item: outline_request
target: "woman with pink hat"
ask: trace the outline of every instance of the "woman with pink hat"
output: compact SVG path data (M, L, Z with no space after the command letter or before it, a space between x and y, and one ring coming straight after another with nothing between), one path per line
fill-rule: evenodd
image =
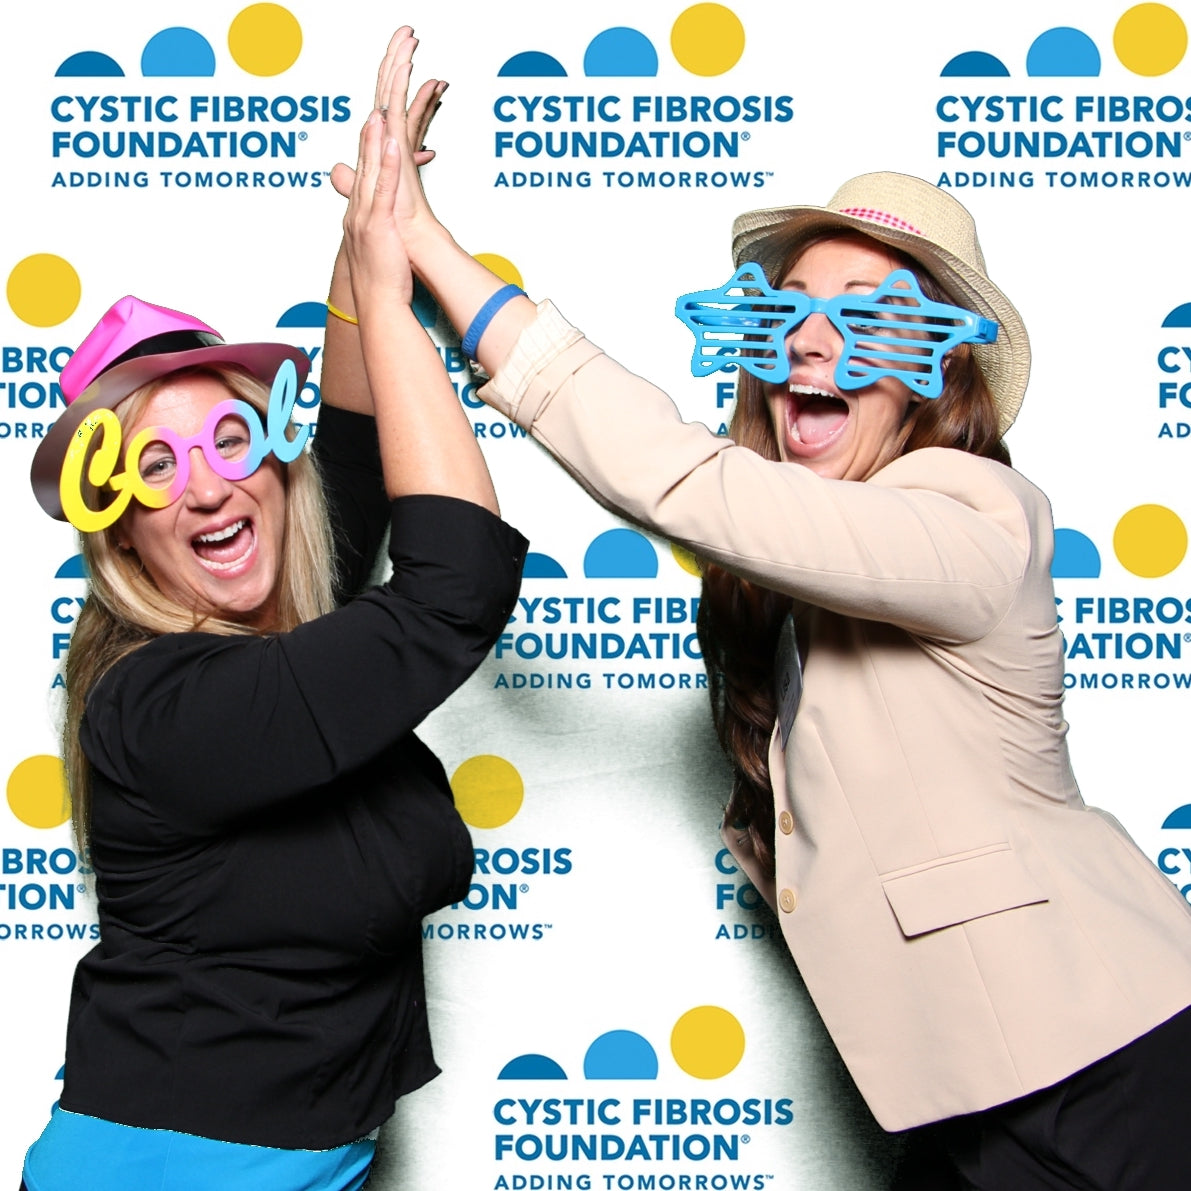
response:
M32 485L43 508L79 527L91 582L68 657L65 749L77 830L95 869L101 942L79 962L72 990L61 1100L23 1167L27 1189L359 1188L368 1176L377 1132L399 1098L437 1075L429 1039L421 956L421 917L465 896L473 869L472 847L441 766L413 729L478 667L513 608L526 541L500 519L488 472L433 346L409 307L412 280L377 186L381 120L375 113L366 129L345 225L345 257L333 281L319 426L312 453L288 417L310 362L287 344L229 344L199 319L129 297L114 304L80 346L61 378L71 405L36 453ZM393 576L370 588L369 574L387 528ZM412 118L425 119L435 95L425 91Z
M1063 654L1050 573L1054 533L1045 496L1011 468L1002 438L1020 408L1029 372L1029 343L1017 311L988 275L971 216L952 196L917 178L881 172L849 180L826 205L748 212L734 224L735 276L727 286L682 298L678 311L696 333L695 371L737 366L737 405L728 438L683 422L667 396L609 359L547 302L537 306L468 257L430 212L413 165L401 94L389 98L386 170L398 175L397 228L409 258L491 378L479 396L532 434L605 506L695 552L705 570L700 629L717 730L736 772L723 826L726 844L769 901L827 1028L881 1126L913 1133L899 1187L1150 1189L1184 1183L1182 1134L1191 1099L1183 1068L1191 1053L1191 924L1188 905L1111 818L1083 804L1069 764L1062 707Z

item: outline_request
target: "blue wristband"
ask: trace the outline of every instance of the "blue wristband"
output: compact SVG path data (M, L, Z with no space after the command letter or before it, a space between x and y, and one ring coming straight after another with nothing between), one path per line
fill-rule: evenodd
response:
M501 308L518 295L525 296L524 291L516 285L508 284L495 292L484 304L473 318L463 339L461 347L464 356L471 360L475 359L479 341L493 318Z

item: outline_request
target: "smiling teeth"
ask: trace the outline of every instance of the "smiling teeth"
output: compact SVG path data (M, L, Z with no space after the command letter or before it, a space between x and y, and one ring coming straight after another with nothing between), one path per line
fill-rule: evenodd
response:
M194 541L206 544L214 543L229 539L246 526L246 520L242 519L221 530L198 536Z
M832 398L837 395L813 386L791 383L788 387L788 391L793 394L805 396L812 396Z

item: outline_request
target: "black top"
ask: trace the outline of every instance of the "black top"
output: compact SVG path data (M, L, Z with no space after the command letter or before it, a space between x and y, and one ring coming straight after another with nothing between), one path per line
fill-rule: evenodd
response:
M395 1099L435 1076L424 1005L420 921L425 914L465 896L473 855L441 765L412 730L476 669L512 612L527 542L480 506L452 498L413 495L391 503L392 578L330 614L281 635L234 637L182 632L157 638L114 666L92 689L80 739L92 766L92 860L97 876L101 941L77 966L70 1012L62 1107L116 1122L259 1145L320 1150L353 1141L389 1118ZM365 575L385 522L371 419L326 408L316 438L337 532L357 544L344 559L348 591Z

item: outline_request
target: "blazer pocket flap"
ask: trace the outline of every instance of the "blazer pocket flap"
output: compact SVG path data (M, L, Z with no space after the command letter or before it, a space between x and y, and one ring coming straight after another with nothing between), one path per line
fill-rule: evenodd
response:
M1047 897L1008 845L1000 845L992 848L946 857L909 871L888 875L882 879L883 889L903 933L908 938L1013 908L1048 901Z

